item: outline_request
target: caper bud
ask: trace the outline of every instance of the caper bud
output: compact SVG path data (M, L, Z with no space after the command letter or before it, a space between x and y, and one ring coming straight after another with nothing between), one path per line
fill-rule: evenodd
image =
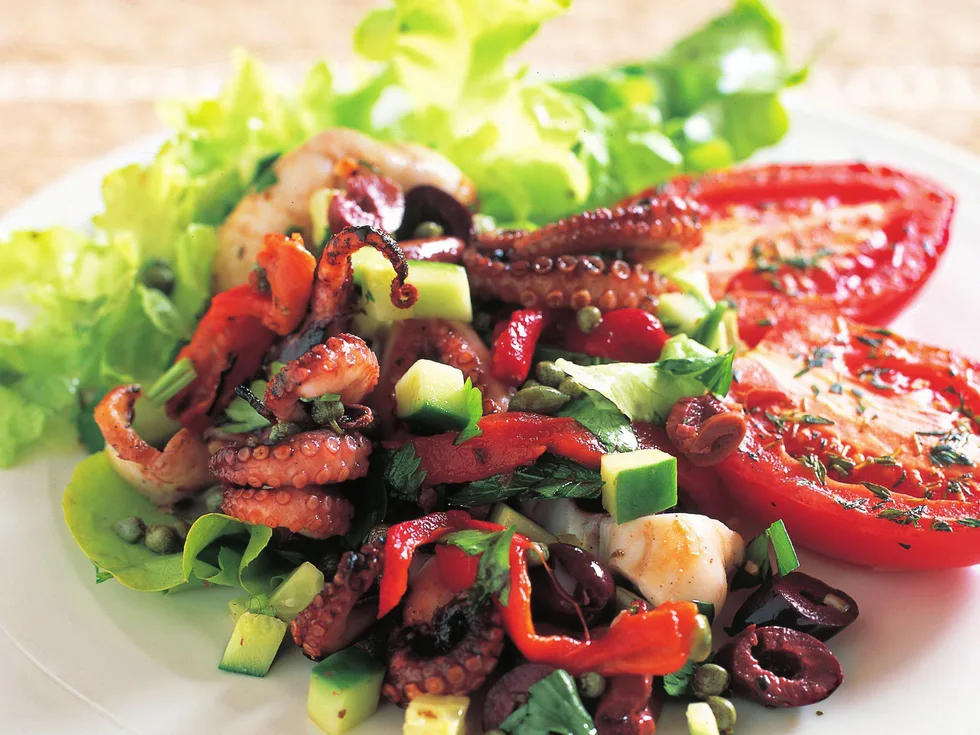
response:
M427 239L441 237L444 235L444 228L439 223L432 221L424 221L415 227L413 234L413 238L420 239Z
M516 393L510 402L510 410L530 412L546 415L553 414L569 401L569 397L554 388L539 385L528 388L524 388Z
M719 696L710 696L705 700L708 705L714 714L719 731L723 733L731 731L734 727L736 723L736 711L735 707L731 701Z
M178 535L182 541L185 540L190 529L190 524L186 521L182 519L178 519L173 526Z
M378 543L383 544L386 540L389 527L386 524L380 523L371 527L368 532L364 543Z
M528 379L520 388L523 389L542 385L540 382L534 379Z
M166 295L170 295L173 290L175 281L175 276L173 270L169 264L162 260L156 259L152 259L145 264L142 274L142 282L146 287L158 290Z
M573 399L581 397L585 395L585 389L573 378L567 377L558 385L558 390Z
M327 425L335 422L344 416L344 406L339 400L327 401L317 400L312 403L312 419L319 425Z
M147 548L154 553L163 555L177 553L182 549L182 542L178 533L171 525L154 524L147 527L144 542Z
M704 615L699 614L695 616L696 626L692 636L691 648L689 654L689 658L696 662L702 662L711 654L712 640L712 633L710 624Z
M578 687L582 696L586 698L594 699L599 697L604 693L606 686L605 678L600 674L596 672L587 672L578 678Z
M580 309L576 312L576 322L580 330L585 333L591 332L602 322L602 314L598 307L594 306L587 306Z
M209 513L217 513L221 512L223 500L223 489L219 486L208 490L204 497L205 507Z
M726 669L716 664L706 663L698 668L693 681L693 690L695 695L703 699L721 694L729 687L730 677Z
M144 522L138 517L132 516L117 520L113 526L115 532L126 544L134 544L140 541L143 536L146 529Z
M279 422L271 428L268 438L270 443L277 443L299 432L302 428L299 424L292 422Z
M541 384L554 388L558 388L561 383L565 378L565 373L554 362L548 361L542 361L537 364L535 370L535 375L537 379Z

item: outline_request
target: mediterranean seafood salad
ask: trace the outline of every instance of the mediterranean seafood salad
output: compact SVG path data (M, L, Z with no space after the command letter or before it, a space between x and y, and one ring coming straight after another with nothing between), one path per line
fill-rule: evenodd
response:
M684 705L690 735L731 733L743 702L784 709L822 703L845 681L831 639L858 619L859 600L800 569L796 546L871 568L928 569L980 563L978 363L901 336L886 327L927 281L946 248L955 200L941 185L915 174L867 163L734 165L783 136L788 122L778 94L806 76L785 61L780 24L758 0L743 0L654 59L559 82L540 82L504 63L564 2L467 3L426 0L372 11L355 33L355 49L378 67L350 90L335 83L327 65L316 67L295 98L281 96L248 58L219 99L164 110L177 132L152 162L109 174L94 236L62 230L16 233L0 247L1 287L26 295L38 310L29 327L6 326L0 394L20 421L3 427L5 464L42 440L77 435L92 452L76 469L63 501L66 524L102 582L113 580L136 591L199 594L215 588L239 588L229 607L229 642L215 663L230 675L275 676L275 660L300 650L311 661L308 715L327 734L343 733L367 721L385 700L405 709L404 733L461 735L474 726L493 734L650 735L665 703Z

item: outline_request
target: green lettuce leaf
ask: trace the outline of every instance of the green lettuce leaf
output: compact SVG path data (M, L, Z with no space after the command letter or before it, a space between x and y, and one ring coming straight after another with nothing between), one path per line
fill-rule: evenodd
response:
M206 582L212 585L239 586L254 595L268 593L290 564L265 551L273 530L265 526L252 525L221 514L206 514L196 520L188 532L182 553L159 555L150 551L142 544L127 544L113 531L113 524L119 519L131 516L139 517L147 524L174 524L178 518L158 509L115 473L104 452L84 459L76 468L63 497L63 511L68 528L79 547L103 574L109 574L126 587L141 591L166 591Z
M725 396L730 388L735 350L720 356L685 335L679 335L668 340L658 362L649 364L633 363L615 363L592 366L580 366L563 359L556 361L559 367L583 386L608 399L631 421L650 421L664 423L674 403L682 397L703 395L708 392Z

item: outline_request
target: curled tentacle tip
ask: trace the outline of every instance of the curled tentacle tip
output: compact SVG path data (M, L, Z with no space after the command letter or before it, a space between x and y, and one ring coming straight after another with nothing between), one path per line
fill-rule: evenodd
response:
M394 306L402 309L412 307L417 301L419 296L417 287L412 284L406 283L400 283L396 280L392 282L391 291L391 300Z

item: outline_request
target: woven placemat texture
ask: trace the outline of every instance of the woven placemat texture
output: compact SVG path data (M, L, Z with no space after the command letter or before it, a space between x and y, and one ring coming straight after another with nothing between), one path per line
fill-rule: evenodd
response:
M124 0L0 0L0 213L39 187L88 159L158 128L151 100L157 80L196 80L224 75L230 50L239 46L272 63L292 68L326 55L340 61L351 58L350 31L364 12L377 3L366 0L175 0L163 2ZM794 55L803 61L812 49L828 40L805 92L816 102L831 108L858 108L919 129L980 153L980 0L772 0L785 20ZM524 60L553 69L578 69L652 55L686 30L727 6L730 0L575 0L571 12L549 24L524 53Z

